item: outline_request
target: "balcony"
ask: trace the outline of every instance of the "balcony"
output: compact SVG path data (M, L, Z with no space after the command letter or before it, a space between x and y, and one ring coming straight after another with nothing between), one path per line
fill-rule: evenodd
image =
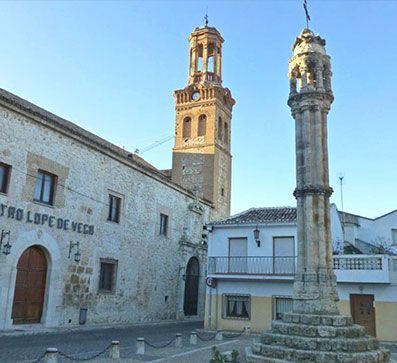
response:
M333 265L334 263L334 269L338 282L355 282L378 283L390 283L390 274L389 263L391 266L392 258L385 255L342 255L338 256L334 256Z
M296 256L286 257L261 256L235 257L223 257L209 257L208 262L208 275L215 278L243 279L288 280L293 280L295 272L296 262ZM397 258L383 255L339 255L334 257L333 263L336 276L338 282L382 283L390 283L391 280L397 280L397 271L394 273L394 267L397 270Z
M286 257L262 256L258 257L248 256L250 257L209 257L208 262L208 275L215 277L227 276L231 277L235 276L252 278L256 279L261 278L265 279L279 277L282 279L292 280L295 272L296 256Z

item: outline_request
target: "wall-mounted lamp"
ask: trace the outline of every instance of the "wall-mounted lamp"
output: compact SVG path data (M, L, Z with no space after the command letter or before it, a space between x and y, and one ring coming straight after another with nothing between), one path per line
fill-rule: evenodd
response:
M253 230L255 242L257 243L257 247L260 247L260 229L259 231L258 227L257 225L254 231Z
M10 237L10 231L1 230L0 245L0 249L2 246L2 253L6 255L9 255L11 250ZM5 239L7 238L7 240L5 243Z
M77 247L77 251L75 252L74 257L75 262L79 262L81 258L81 254L79 250L79 241L75 242L70 241L69 250L68 258L70 259L72 250L75 247Z
M202 233L201 237L202 236L201 244L204 246L206 246L208 244L207 239L208 241L208 237L207 233Z

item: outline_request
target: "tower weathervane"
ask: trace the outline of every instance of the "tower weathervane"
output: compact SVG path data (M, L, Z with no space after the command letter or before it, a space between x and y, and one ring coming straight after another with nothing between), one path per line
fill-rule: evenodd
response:
M311 19L308 11L307 4L307 0L304 0L303 5L305 11L306 21L306 26L308 30L309 28L309 22Z
M208 13L206 13L206 15L204 17L205 22L205 26L208 26Z

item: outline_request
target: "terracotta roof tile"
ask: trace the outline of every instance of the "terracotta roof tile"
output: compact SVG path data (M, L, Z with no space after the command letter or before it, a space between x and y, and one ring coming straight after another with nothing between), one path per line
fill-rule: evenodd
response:
M232 216L226 219L218 221L212 222L211 225L245 224L266 223L291 222L296 222L296 207L270 207L266 208L252 208L248 210L238 214Z

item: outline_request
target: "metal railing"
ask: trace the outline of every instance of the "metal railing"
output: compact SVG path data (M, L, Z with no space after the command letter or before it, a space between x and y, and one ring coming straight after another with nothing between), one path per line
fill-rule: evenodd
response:
M283 257L265 256L255 257L251 256L245 257L229 257L209 257L208 264L208 274L225 274L248 275L262 275L285 276L293 276L295 272L296 256L287 256Z
M237 257L219 256L217 257L209 257L208 264L208 274L223 274L246 275L258 275L281 276L291 276L295 274L296 260L296 256L285 256L281 257L273 256L247 256ZM384 270L386 267L382 256L368 256L347 255L343 256L333 256L333 266L334 270L361 270L359 271Z

